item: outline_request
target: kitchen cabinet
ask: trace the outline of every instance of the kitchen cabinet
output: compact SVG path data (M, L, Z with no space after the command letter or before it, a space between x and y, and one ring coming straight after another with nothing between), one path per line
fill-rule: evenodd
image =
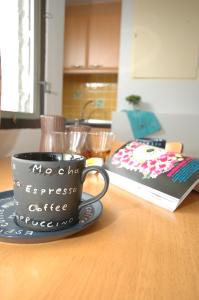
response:
M64 62L64 69L76 69L85 68L87 59L87 55L88 23L88 6L72 6L70 7L66 7L65 18L65 39Z
M120 23L120 2L114 3L101 3L86 5L68 6L66 7L65 22L65 48L64 71L66 73L117 73L119 56Z

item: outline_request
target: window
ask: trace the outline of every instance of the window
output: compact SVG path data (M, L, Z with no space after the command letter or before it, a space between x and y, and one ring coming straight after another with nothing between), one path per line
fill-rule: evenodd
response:
M41 101L40 87L41 77L43 74L43 66L41 63L41 32L42 26L41 13L44 5L44 1L24 0L8 0L0 2L0 10L1 14L0 19L0 44L1 66L1 99L0 104L1 118L10 119L15 126L16 120L23 119L38 119L41 112Z

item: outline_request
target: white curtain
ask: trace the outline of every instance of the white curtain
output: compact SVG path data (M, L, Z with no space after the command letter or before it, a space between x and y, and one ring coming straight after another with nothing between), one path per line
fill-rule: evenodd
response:
M33 65L32 61L34 57L34 47L31 47L31 43L34 43L33 21L31 17L33 10L32 0L0 0L0 45L1 59L2 75L1 80L2 84L1 101L1 110L4 111L27 112L33 112L33 102L31 98L33 90Z

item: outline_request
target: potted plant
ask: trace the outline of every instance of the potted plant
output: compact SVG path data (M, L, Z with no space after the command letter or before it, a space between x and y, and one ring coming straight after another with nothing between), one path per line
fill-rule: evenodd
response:
M125 98L129 104L133 105L134 109L136 109L139 104L141 100L141 96L137 95L130 95Z

